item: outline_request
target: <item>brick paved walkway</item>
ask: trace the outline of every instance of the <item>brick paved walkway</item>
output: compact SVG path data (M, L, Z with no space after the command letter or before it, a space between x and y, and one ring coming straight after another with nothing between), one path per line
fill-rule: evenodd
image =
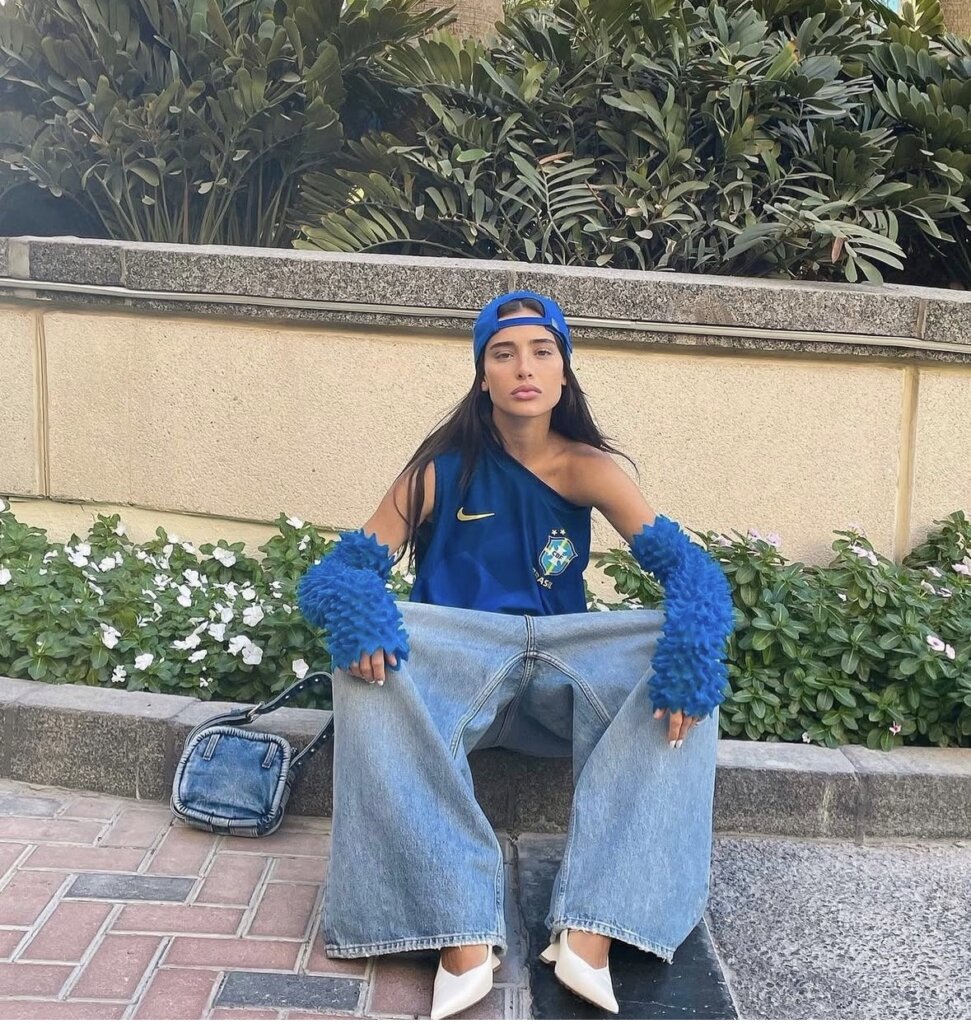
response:
M328 960L317 932L329 850L329 820L288 816L280 832L260 840L211 836L175 823L164 805L0 781L0 1019L246 1019L409 1018L428 1017L437 952L352 960ZM521 930L510 924L510 947L491 995L461 1016L482 1019L523 1019L530 1016Z

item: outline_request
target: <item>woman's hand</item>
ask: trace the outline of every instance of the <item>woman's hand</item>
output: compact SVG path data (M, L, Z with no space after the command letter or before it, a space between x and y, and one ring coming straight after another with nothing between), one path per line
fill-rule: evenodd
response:
M669 747L679 749L690 729L700 721L701 717L685 716L682 711L670 712L668 732ZM657 708L654 712L653 718L659 719L667 712L667 708Z
M383 648L379 648L370 655L363 651L360 659L351 663L348 669L349 673L360 678L369 683L375 683L382 686L386 675L386 668L385 659L393 667L397 667L397 661L393 652L386 655Z

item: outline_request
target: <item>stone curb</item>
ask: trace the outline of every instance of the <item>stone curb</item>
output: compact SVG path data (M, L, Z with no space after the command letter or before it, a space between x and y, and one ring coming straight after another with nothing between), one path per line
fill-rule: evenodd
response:
M961 748L902 747L886 753L855 745L832 749L786 743L722 740L718 747L714 811L715 832L853 839L916 837L928 840L971 837L971 749ZM63 684L55 685L0 677L0 776L37 784L82 789L152 800L168 800L174 771L188 732L200 721L241 705L200 701L192 698ZM570 760L533 758L494 748L469 755L478 799L494 827L513 831L560 832L567 830L573 787ZM312 759L288 806L292 813L331 816L332 740ZM304 744L322 727L329 712L283 708L264 719L266 730L283 734L295 747Z

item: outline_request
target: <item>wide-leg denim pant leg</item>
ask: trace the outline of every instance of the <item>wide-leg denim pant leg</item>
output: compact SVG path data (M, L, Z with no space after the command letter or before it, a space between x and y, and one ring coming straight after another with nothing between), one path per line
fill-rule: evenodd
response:
M518 749L528 749L530 733L542 741L549 726L539 726L543 720L556 725L564 680L569 681L568 699L572 704L572 746L575 789L564 854L554 884L547 924L552 941L563 928L587 930L616 938L671 962L675 951L702 919L709 895L717 737L717 709L690 729L680 749L668 746L668 716L655 720L648 685L653 672L650 664L665 620L662 611L634 609L530 618L528 622L529 655L536 663L517 718L525 744L512 732L508 738Z
M506 949L502 850L496 834L476 800L467 755L520 685L523 674L524 617L411 602L398 602L411 648L408 659L386 673L385 685L378 687L337 668L333 674L334 748L332 847L323 907L323 931L326 953L332 957L351 957L481 943Z
M613 936L671 961L675 950L701 919L708 898L717 721L711 715L692 728L680 750L667 746L667 719L655 720L647 688L664 613L636 610L537 617L508 615L405 602L399 604L411 641L411 657L378 688L338 670L334 672L335 737L333 839L323 925L326 952L335 958L484 942L505 950L501 846L475 798L466 754L475 747L500 746L542 756L573 756L575 791L564 856L554 884L547 925L553 938L566 926Z

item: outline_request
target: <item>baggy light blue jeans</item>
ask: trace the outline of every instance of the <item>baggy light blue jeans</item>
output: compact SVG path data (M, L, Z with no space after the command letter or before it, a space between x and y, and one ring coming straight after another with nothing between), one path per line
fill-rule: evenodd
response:
M718 709L692 727L680 748L669 748L667 715L655 720L647 686L664 618L662 610L637 609L544 616L512 615L410 602L398 602L410 643L410 657L378 687L337 668L332 674L335 730L332 850L323 909L323 936L328 957L355 957L480 943L506 951L502 847L475 797L467 755L472 749L496 746L547 757L572 755L575 789L564 854L555 879L548 918L551 942L566 927L608 935L672 962L675 950L701 920L708 900Z

